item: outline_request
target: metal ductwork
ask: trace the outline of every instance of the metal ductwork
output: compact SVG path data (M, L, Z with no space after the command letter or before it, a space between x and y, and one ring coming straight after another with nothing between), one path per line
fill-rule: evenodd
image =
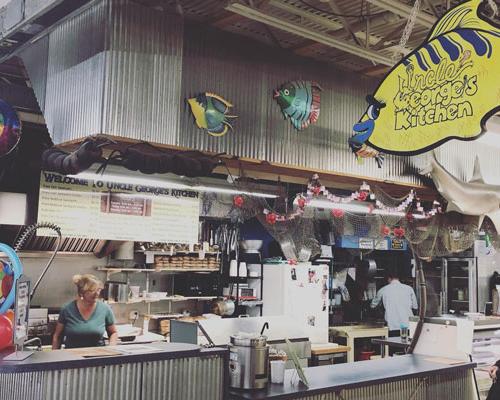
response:
M19 54L23 60L54 143L58 144L100 133L115 135L127 138L165 143L171 143L172 139L161 135L175 135L178 130L179 103L181 83L183 40L183 23L180 17L161 13L155 10L124 0L95 1L70 18L58 24L32 44L21 50Z

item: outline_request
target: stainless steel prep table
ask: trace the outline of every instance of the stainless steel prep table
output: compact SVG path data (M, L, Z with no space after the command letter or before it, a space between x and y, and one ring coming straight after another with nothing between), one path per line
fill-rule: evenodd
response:
M60 350L37 352L22 362L12 362L0 361L0 399L19 400L58 400L101 399L112 400L116 399L131 400L175 399L192 400L207 399L220 400L224 399L227 382L227 369L228 350L220 348L203 349L195 345L176 343L151 343L136 347L137 353L99 357L85 358L68 350ZM132 344L125 346L110 346L102 348L121 350L130 352ZM0 357L6 356L4 352Z
M472 372L476 364L467 362L460 364L451 365L430 361L428 356L405 355L397 357L358 362L353 364L342 364L307 368L304 371L309 381L309 389L301 384L291 385L291 376L295 373L292 369L286 371L284 384L270 384L266 390L258 391L244 391L230 390L229 400L291 399L300 399L315 400L324 399L331 400L336 399L353 400L366 399L377 400L426 399L433 400L438 399L471 400L477 399L477 395Z

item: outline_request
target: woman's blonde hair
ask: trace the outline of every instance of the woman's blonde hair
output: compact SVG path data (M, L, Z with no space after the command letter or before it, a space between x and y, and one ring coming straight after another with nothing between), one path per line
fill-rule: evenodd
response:
M82 275L74 275L72 279L74 284L76 285L77 289L79 295L83 295L84 292L103 288L103 284L101 280L100 280L95 276L91 274L86 274Z

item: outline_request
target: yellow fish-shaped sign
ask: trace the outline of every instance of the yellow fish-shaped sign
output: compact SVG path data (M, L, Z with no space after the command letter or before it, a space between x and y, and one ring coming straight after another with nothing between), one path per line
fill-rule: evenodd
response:
M359 157L376 157L380 167L382 152L399 155L413 155L428 151L451 139L473 140L482 134L487 119L500 109L500 26L488 21L481 12L481 0L469 0L451 9L439 19L424 43L394 66L372 95L367 96L368 106L367 111L353 127L354 135L348 140L352 151Z

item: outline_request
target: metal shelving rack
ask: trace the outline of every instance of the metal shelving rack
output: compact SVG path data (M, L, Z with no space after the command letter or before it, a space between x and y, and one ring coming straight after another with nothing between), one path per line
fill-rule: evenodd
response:
M236 285L236 296L234 296L235 306L235 316L243 314L246 312L241 312L243 307L259 307L259 313L262 317L263 298L262 300L263 288L263 267L262 258L260 252L254 253L240 253L238 262L244 262L248 265L260 265L260 275L257 277L248 276L244 277L239 277L239 267L236 277L229 277L229 283L232 285ZM239 299L239 292L240 284L247 283L250 280L260 280L260 298L253 300L243 300ZM232 289L230 294L232 297Z

